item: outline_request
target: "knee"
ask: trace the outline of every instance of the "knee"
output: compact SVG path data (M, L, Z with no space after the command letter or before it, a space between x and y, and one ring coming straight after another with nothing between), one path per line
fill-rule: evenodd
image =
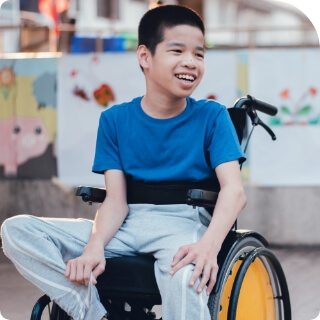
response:
M4 221L1 226L1 236L2 238L6 236L6 234L10 233L10 235L13 234L13 235L16 234L19 230L24 229L24 227L28 225L28 221L30 220L30 216L28 215L19 215L8 218Z
M10 248L14 247L16 244L16 239L22 236L23 230L27 226L28 222L29 219L30 221L30 216L24 215L19 215L7 219L2 223L1 228L0 234L1 238L2 246L4 253L8 255L9 249Z

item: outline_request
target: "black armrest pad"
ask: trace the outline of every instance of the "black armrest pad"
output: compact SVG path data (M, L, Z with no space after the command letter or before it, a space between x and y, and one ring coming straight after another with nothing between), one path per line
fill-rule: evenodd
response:
M190 205L208 207L214 207L216 203L218 196L218 192L211 191L199 189L190 189L187 194L186 201L187 204Z
M104 188L100 188L84 186L79 186L76 191L76 196L81 196L83 201L86 202L96 202L100 203L103 202L106 196L106 191Z

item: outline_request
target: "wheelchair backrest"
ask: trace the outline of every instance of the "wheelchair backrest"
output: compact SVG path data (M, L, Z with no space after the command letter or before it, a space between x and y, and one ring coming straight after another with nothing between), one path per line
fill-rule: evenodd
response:
M228 108L228 111L236 131L239 141L240 145L241 143L243 138L244 132L244 130L246 126L246 116L247 114L245 109L233 108Z

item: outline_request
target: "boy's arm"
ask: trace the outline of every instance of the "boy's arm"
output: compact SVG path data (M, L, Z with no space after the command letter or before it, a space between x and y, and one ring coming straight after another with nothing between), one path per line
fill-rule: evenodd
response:
M69 280L76 283L88 285L89 284L91 272L93 277L92 280L93 284L96 284L96 279L105 270L105 265L104 248L121 226L128 213L128 207L126 199L126 182L124 173L120 170L109 170L105 172L105 183L107 192L107 196L97 211L93 224L91 235L89 240L85 247L81 256L77 258L69 260L67 264L65 275Z
M209 295L212 290L215 283L218 270L217 257L224 239L230 230L241 210L246 205L246 199L241 179L241 175L238 161L232 161L221 164L216 168L216 172L220 185L220 190L218 198L209 227L201 239L197 243L181 247L173 258L171 274L173 275L177 270L190 263L196 265L190 280L190 286L194 285L197 279L201 276L201 280L197 290L200 294L209 280L207 294Z

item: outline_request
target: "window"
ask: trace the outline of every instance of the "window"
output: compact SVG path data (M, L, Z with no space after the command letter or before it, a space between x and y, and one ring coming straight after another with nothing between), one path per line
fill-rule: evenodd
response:
M97 0L97 15L100 17L104 17L112 20L116 20L120 18L119 9L119 0Z

